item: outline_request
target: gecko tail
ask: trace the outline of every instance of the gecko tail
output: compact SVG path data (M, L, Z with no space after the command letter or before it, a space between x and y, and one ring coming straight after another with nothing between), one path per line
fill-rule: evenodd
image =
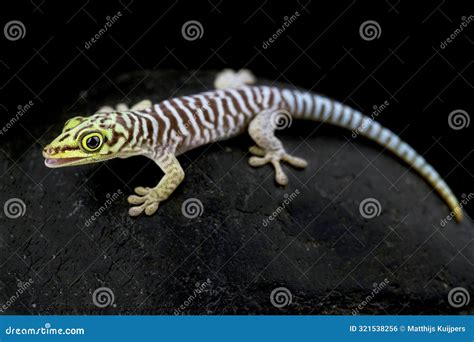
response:
M399 138L395 133L382 126L371 118L339 102L335 101L323 96L311 93L289 90L283 90L282 95L295 117L298 118L326 122L352 131L352 135L354 138L360 135L366 137L391 151L415 170L433 187L447 204L454 216L457 222L461 222L463 218L463 213L459 202L449 187L434 168L429 163L410 146Z

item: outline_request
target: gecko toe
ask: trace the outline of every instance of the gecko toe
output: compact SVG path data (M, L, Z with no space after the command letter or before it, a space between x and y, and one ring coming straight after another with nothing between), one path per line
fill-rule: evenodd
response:
M137 194L143 196L147 195L148 194L150 190L148 188L142 187L137 187L134 189Z
M146 197L143 196L131 195L127 199L130 204L141 204L145 202L146 201Z
M129 109L128 105L127 105L124 103L120 103L116 105L116 110L120 112L124 111L128 111Z
M131 110L144 110L148 108L152 107L152 102L149 100L142 100L131 107Z
M110 113L114 111L114 108L110 106L103 106L98 109L96 113Z
M280 162L278 159L274 159L273 161L272 159L272 165L274 166L275 172L275 181L280 185L284 186L288 184L288 178L282 169Z
M139 216L143 211L144 209L144 205L140 206L135 206L130 208L129 211L129 215L133 217Z
M248 151L256 156L260 157L264 157L265 155L265 151L258 146L254 145L256 146L251 146Z
M278 185L284 186L288 185L288 179L285 173L280 174L276 173L275 177L275 181L276 181Z
M154 214L157 210L160 202L156 201L148 205L145 210L145 214L149 216Z
M250 157L248 162L249 164L250 165L254 167L259 167L265 165L267 162L268 164L269 159L265 157Z
M288 154L285 154L282 159L289 164L295 167L300 168L304 168L308 165L307 161L301 158L292 156Z

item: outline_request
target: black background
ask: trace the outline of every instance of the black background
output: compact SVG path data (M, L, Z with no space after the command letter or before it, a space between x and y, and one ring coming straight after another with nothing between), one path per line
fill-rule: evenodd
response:
M398 134L424 156L446 180L458 197L473 191L472 186L472 127L457 131L450 128L447 119L450 112L458 108L473 113L473 54L472 23L443 50L439 45L458 27L463 17L474 13L472 2L457 2L431 1L415 5L413 1L323 1L276 2L204 1L200 2L146 1L88 1L83 3L36 1L1 2L1 27L11 20L20 20L26 27L25 38L12 42L0 35L1 111L2 124L14 116L18 106L33 101L35 105L2 139L17 142L18 157L42 134L34 129L37 122L57 124L53 113L70 110L80 99L80 94L102 82L109 83L119 74L144 69L196 69L249 68L258 76L312 89L349 104L369 114L373 106L388 101L390 106L376 119ZM180 27L189 20L198 20L204 28L203 38L193 41L184 40ZM371 41L361 39L358 28L365 20L376 20L381 28L381 37ZM297 10L300 17L266 50L262 45L282 25L285 16L291 16ZM119 10L124 15L88 50L84 44Z

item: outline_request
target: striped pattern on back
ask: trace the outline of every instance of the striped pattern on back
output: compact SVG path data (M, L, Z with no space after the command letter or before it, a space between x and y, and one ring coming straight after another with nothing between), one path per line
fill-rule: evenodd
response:
M143 141L150 142L146 145L153 151L165 147L175 151L177 155L191 149L208 143L226 139L244 132L252 118L268 107L281 106L283 103L280 90L268 87L244 87L237 89L230 89L211 91L196 95L179 97L163 101L146 110L126 112L122 113L126 119L126 128L131 136L130 143L130 148L139 147Z

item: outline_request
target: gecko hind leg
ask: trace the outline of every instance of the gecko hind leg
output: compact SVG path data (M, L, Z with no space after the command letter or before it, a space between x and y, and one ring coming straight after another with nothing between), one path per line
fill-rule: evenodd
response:
M287 185L288 179L281 166L281 160L297 168L305 168L307 164L306 160L291 155L286 152L280 140L274 135L274 128L270 123L272 112L271 110L258 114L251 122L248 130L251 137L258 145L250 147L249 151L254 155L249 160L249 164L254 167L259 167L268 163L272 164L275 170L275 180L280 185Z

